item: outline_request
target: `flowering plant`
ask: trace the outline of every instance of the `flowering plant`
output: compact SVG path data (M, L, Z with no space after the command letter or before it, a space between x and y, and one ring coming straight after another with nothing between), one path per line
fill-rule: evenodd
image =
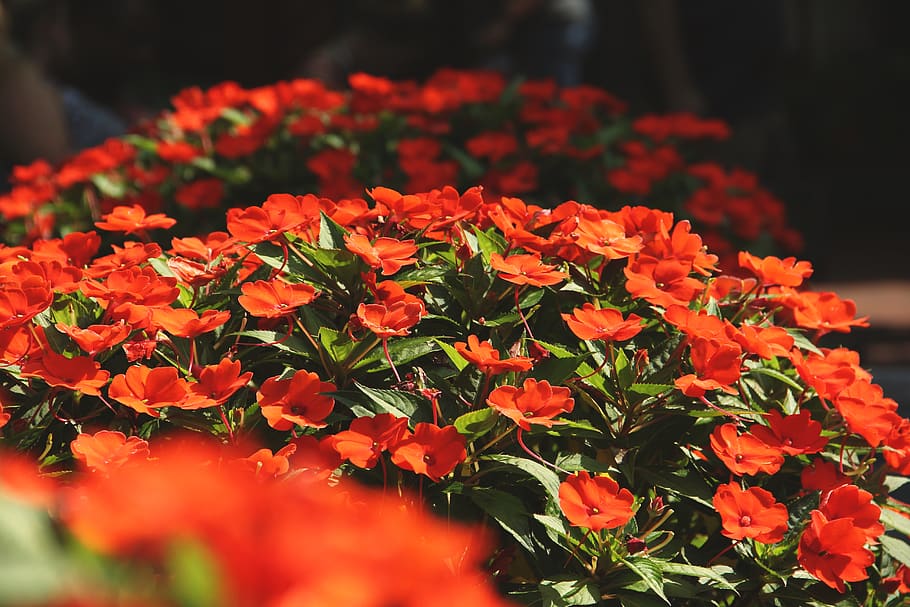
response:
M788 226L784 205L761 187L753 174L705 160L707 146L730 135L726 123L685 114L631 115L623 101L594 86L560 88L547 81L508 82L498 73L444 69L422 83L392 81L364 74L352 75L348 91L334 91L313 80L292 80L246 90L231 81L207 89L188 88L172 98L172 107L132 133L81 152L55 168L41 162L14 170L12 191L0 198L0 216L8 222L1 237L9 244L87 228L115 206L140 204L147 212L163 212L177 219L179 236L191 236L202 230L223 230L223 214L213 211L260 200L275 192L314 193L334 199L363 196L364 187L385 186L414 193L453 184L459 191L480 183L489 202L504 194L542 205L569 199L595 201L599 207L615 210L637 199L691 221L725 267L735 267L737 250L745 249L758 255L799 252L800 236Z
M257 596L255 604L305 604L306 591L283 603L243 570L256 560L278 567L310 533L275 523L265 535L289 533L295 542L268 543L275 555L238 555L245 501L220 509L207 472L194 471L200 482L132 480L129 469L154 465L186 431L227 445L223 461L238 461L267 482L297 482L302 476L319 486L359 481L453 522L483 523L495 535L486 570L502 596L520 604L569 605L898 605L909 584L908 507L890 495L910 471L910 425L849 349L823 346L822 337L867 325L850 300L800 288L813 269L807 261L741 252L735 273L722 273L702 238L670 212L633 205L610 212L571 200L546 209L509 196L491 202L477 186L460 191L450 186L409 194L378 186L364 200L275 193L258 205L227 210L226 231L173 238L166 250L151 239L175 228L175 218L124 206L112 208L94 226L120 243L103 252L97 230L0 249L0 420L4 447L36 456L43 472L79 489L96 479L106 507L90 514L70 504L59 516L83 540L108 553L135 556L140 545L159 556L165 541L189 534L210 551L233 596ZM142 507L136 494L159 495L153 506ZM345 604L379 605L363 593ZM275 489L278 502L297 490ZM466 568L482 561L472 550Z

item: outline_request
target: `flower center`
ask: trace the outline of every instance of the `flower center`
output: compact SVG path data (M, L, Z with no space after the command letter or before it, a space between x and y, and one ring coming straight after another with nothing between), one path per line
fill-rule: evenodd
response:
M751 524L751 517L747 515L743 515L740 519L740 526L745 527L749 527Z

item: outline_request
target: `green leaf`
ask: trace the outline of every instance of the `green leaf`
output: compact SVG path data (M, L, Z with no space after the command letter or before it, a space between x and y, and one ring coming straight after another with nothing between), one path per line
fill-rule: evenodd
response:
M715 586L736 592L735 588L722 574L733 574L733 569L727 566L704 567L683 563L669 562L665 562L662 566L664 574L689 576L699 578L700 581L707 580L715 582Z
M529 523L529 515L521 499L507 492L491 488L478 486L469 488L468 494L472 501L492 518L526 550L531 553L535 553L535 545L532 539Z
M910 482L910 477L891 475L887 475L884 480L884 483L890 493L892 493L905 485Z
M583 605L596 605L600 599L600 591L596 584L586 578L566 577L545 579L540 582L539 588L543 602L543 607L559 607Z
M343 363L350 355L355 348L364 342L353 342L345 334L324 326L319 328L318 335L319 342L331 357L333 361Z
M713 491L704 481L693 474L682 476L673 473L661 474L642 467L638 472L640 476L651 484L692 500L713 510Z
M540 482L550 497L554 502L558 502L558 497L560 482L559 478L555 471L535 461L526 458L502 454L493 454L482 456L481 459L495 462L509 467L513 467L528 474Z
M469 365L468 361L462 357L454 347L438 339L434 338L434 340L448 357L459 372Z
M906 566L910 567L910 545L900 539L887 535L882 535L879 539L886 552Z
M415 394L393 390L370 388L354 381L355 387L368 397L373 404L374 413L390 413L396 416L410 418L421 409L429 409L429 404L427 400Z
M396 365L403 365L435 351L436 347L436 341L425 337L412 337L392 340L388 342L389 355ZM382 348L377 348L352 367L356 369L362 369L370 373L380 371L385 372L389 367Z
M880 512L880 521L887 527L895 530L907 536L910 536L910 520L887 508L882 508Z
M624 351L617 348L615 351L615 369L620 385L623 389L627 389L634 383L635 377L635 370L630 363Z
M533 518L543 525L548 536L553 542L562 547L568 552L572 552L573 548L568 542L567 537L572 533L565 519L561 517L539 514L533 514Z
M447 154L453 158L461 165L463 177L467 180L472 181L479 179L484 174L485 169L482 163L478 161L475 157L467 153L459 147L448 142L444 142L443 148Z
M647 586L651 590L668 604L670 603L665 594L663 587L664 583L661 564L647 557L640 558L634 557L622 558L622 562L640 578Z
M312 345L308 342L296 336L292 335L288 337L283 332L279 332L267 330L249 330L230 334L256 339L263 342L279 350L296 354L309 358L318 357L318 354L313 350Z
M777 370L762 366L758 366L749 370L749 373L756 373L766 375L779 381L800 392L804 390L805 386L800 385L796 380Z
M478 247L485 263L489 264L492 252L501 254L505 251L507 244L502 236L496 232L495 227L485 231L473 224L472 228L477 241Z
M115 180L104 174L93 174L91 178L92 183L106 196L116 199L121 199L125 196L126 190L125 182L121 180Z
M468 442L475 440L490 431L496 424L499 418L496 412L491 407L485 407L475 411L471 411L461 415L455 420L453 424L460 434L464 435Z
M220 573L214 560L205 548L198 543L189 541L178 541L171 549L168 561L169 576L171 589L177 604L186 607L213 607L224 604L219 594L220 584Z
M59 546L55 543L49 520L46 515L0 492L0 579L0 605L19 605L52 603L51 599L68 580Z
M620 600L622 607L658 607L666 604L651 594L640 592L632 592L626 591L624 592L618 592L617 596Z
M324 212L320 211L320 229L318 241L319 248L340 250L345 249L344 237L348 232L339 224L327 216Z
M674 389L674 385L668 384L638 383L634 383L627 389L631 392L648 396L655 396L664 392Z

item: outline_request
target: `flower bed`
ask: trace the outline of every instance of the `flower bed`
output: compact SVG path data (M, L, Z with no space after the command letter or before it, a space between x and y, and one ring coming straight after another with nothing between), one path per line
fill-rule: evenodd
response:
M237 604L432 604L425 589L438 585L437 603L450 605L449 580L433 565L448 557L465 604L623 605L897 604L907 588L907 507L888 495L910 471L910 424L862 366L856 351L818 346L821 337L867 325L849 300L800 288L813 269L807 261L739 253L736 274L722 273L700 236L670 212L633 205L610 211L568 200L548 209L509 196L491 201L479 187L407 193L376 186L367 201L281 193L225 213L226 231L173 238L166 250L157 244L178 227L173 217L115 206L94 227L120 244L102 252L97 230L0 249L0 393L3 446L36 457L44 473L58 476L54 516L73 537L111 558L130 558L125 577L170 571L157 602L186 605L184 571L216 571L205 591L235 598ZM381 526L381 495L404 510L426 508L455 526L484 524L492 536L487 553L460 550L469 535L403 523L397 533ZM348 511L307 522L308 511L323 512L322 488L344 490L353 480L372 487L364 526L345 522ZM427 566L402 597L376 576L388 554ZM221 451L187 451L210 467L203 473L173 452L189 437L220 444ZM346 578L333 564L353 536L365 538ZM309 566L326 574L327 584L301 587L288 582ZM263 483L262 504L251 503L249 483ZM24 488L6 476L7 491L22 495ZM418 539L439 536L435 553ZM389 575L411 579L410 570L391 569ZM299 491L315 496L294 507Z
M12 192L0 197L0 214L8 222L0 238L10 245L86 228L115 206L140 204L147 212L164 212L180 221L176 229L183 237L210 230L223 230L223 213L212 211L263 200L273 192L314 193L334 199L363 197L365 188L383 186L414 193L453 184L460 191L481 183L488 202L508 194L542 206L573 199L613 210L640 201L690 220L726 268L735 267L737 251L746 250L758 255L799 253L800 236L788 225L784 205L759 185L755 176L740 168L730 168L711 161L711 142L729 137L729 129L722 121L701 119L689 114L631 115L623 102L602 89L586 86L560 89L545 81L508 82L496 73L442 70L423 83L397 82L362 74L351 77L349 91L331 91L315 80L296 80L247 90L229 81L205 90L190 88L173 97L173 107L128 135L82 152L55 168L41 162L15 169Z

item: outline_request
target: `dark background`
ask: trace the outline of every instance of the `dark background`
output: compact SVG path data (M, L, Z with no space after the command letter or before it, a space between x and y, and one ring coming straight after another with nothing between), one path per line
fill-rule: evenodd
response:
M833 281L905 277L910 255L905 225L907 146L910 124L904 115L910 104L910 4L901 0L700 0L696 2L594 0L594 38L581 60L581 80L604 88L630 101L633 112L691 109L730 121L735 135L720 161L756 172L764 185L787 203L791 220L807 237L803 257L814 262L816 280ZM420 78L441 65L472 67L486 61L470 38L484 24L495 21L501 2L439 2L453 9L430 11L435 2L388 0L383 2L275 0L260 4L239 0L97 0L68 3L70 51L51 66L54 76L81 89L88 96L129 121L167 106L170 96L184 86L213 84L230 78L248 87L306 74L308 58L346 32L359 27L370 48L348 62L348 67L397 78ZM673 93L661 71L661 43L654 40L655 21L659 37L666 42L668 28L675 28L680 42L668 50L679 56L702 99L694 104Z
M564 65L577 68L570 80L601 86L629 102L633 113L687 110L729 121L735 135L713 159L757 173L762 184L786 203L791 222L806 238L801 258L813 262L815 283L860 286L888 280L896 291L856 291L859 306L886 306L872 318L874 329L857 331L846 342L875 364L910 367L910 239L907 235L905 174L910 127L905 113L910 104L910 3L903 0L592 0L593 15L583 20L589 40L574 58L566 54ZM2 0L9 10L15 35L23 47L41 55L49 77L75 88L128 124L167 107L171 96L183 87L234 80L247 87L295 77L320 77L340 88L348 72L363 71L392 78L423 78L439 67L495 67L536 77L560 51L552 22L541 17L547 6L563 4L541 0L270 0L264 4L240 0ZM910 374L898 366L892 389L910 394Z

